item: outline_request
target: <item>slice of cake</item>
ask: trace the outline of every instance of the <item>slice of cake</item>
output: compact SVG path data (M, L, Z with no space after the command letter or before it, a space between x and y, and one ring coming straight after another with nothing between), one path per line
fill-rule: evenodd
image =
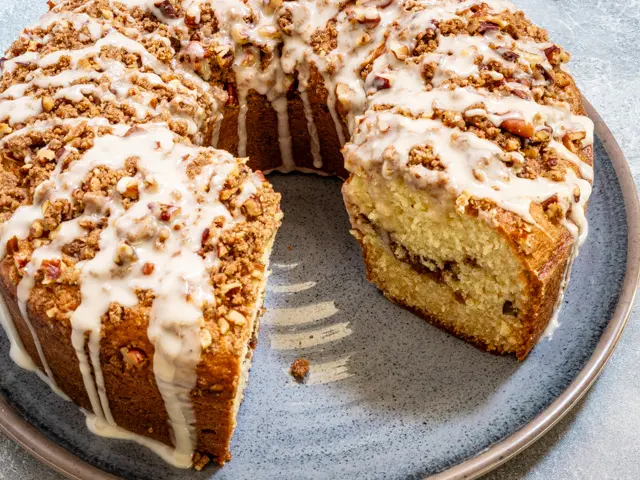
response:
M584 114L579 92L564 65L570 57L561 47L549 42L546 31L534 25L508 2L442 2L430 9L416 4L406 5L411 17L395 26L373 60L364 80L368 109L353 122L355 126L350 141L344 146L345 166L352 173L343 190L354 233L363 250L369 279L379 286L387 297L440 327L487 350L524 358L556 315L569 274L571 264L588 232L585 214L593 177L593 124Z
M514 353L522 360L533 347L557 311L573 260L586 234L585 208L591 191L591 149L588 138L592 132L589 120L573 113L568 106L552 108L496 93L446 87L396 97L392 107L390 95L380 99L385 106L371 111L360 119L351 141L344 149L347 168L353 173L342 189L355 236L362 246L369 279L381 288L387 297L442 328L485 349L499 353ZM521 124L531 133L506 126L511 123Z
M32 204L20 206L3 225L1 245L7 246L0 276L2 288L14 321L13 340L21 343L40 370L46 373L50 383L90 413L88 420L93 430L104 435L136 439L178 466L190 466L195 451L209 455L220 464L230 458L228 448L247 378L266 284L268 255L280 220L279 197L260 173L252 173L244 163L225 152L190 145L164 125L130 126L61 121L46 128L24 129L2 140L4 158L55 158L58 166L32 192Z

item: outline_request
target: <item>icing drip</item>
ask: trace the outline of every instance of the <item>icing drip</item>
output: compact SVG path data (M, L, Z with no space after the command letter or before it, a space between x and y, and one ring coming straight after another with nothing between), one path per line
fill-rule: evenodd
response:
M307 122L310 139L310 144L314 167L320 169L323 165L320 149L320 143L317 130L313 116L311 105L306 90L301 89L299 92L303 104L305 116Z
M295 164L293 159L291 135L289 130L288 107L287 97L281 96L271 102L272 105L277 114L278 128L278 137L282 160L285 172L291 171L295 169Z
M248 92L246 89L240 89L238 92L239 109L238 118L238 155L241 157L247 157L246 149L247 141L246 118L248 110L247 98Z
M338 137L339 142L341 146L345 144L345 137L342 126L341 120L337 112L336 107L336 97L334 89L329 89L328 94L327 105L335 126L336 133Z

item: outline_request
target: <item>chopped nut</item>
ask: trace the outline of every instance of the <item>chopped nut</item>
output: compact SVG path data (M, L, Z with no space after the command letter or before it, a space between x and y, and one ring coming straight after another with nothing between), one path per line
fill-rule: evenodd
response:
M101 11L100 11L103 18L109 21L113 20L114 16L113 11L112 11L108 9L101 9Z
M150 209L156 218L164 222L170 222L176 219L181 212L181 208L175 205L171 204L150 203L149 206Z
M53 307L45 311L48 318L53 318L58 312L59 311L57 307Z
M13 132L13 129L6 123L0 123L0 138L4 137L4 136L9 134Z
M377 90L387 89L391 88L392 84L391 79L387 77L385 77L381 75L375 75L372 85Z
M573 131L565 134L562 140L564 146L573 153L577 153L581 149L582 143L581 143L586 137L586 131Z
M144 185L145 189L151 193L157 192L158 188L158 184L157 181L153 175L147 175L144 180Z
M7 255L13 255L19 252L19 241L17 237L13 236L12 238L7 241L6 249L7 251Z
M226 334L229 330L230 326L228 322L223 318L222 318L218 320L218 324L221 336L222 335L226 335Z
M124 137L129 137L133 135L145 133L146 131L145 129L137 125L136 125L128 129L126 133L125 131Z
M196 65L196 69L203 79L203 80L208 81L211 79L213 72L210 65L207 61L203 61L205 62L197 62Z
M219 195L220 200L224 201L229 199L237 190L238 189L232 188L228 188L223 190L222 190Z
M473 170L472 168L472 173L474 177L477 181L482 183L486 181L486 174L482 171L474 168Z
M214 48L215 57L216 61L220 67L224 69L229 68L233 64L234 58L234 51L230 45L219 45Z
M41 158L50 161L55 159L56 157L55 152L47 148L46 148L39 150L36 157Z
M117 265L122 266L133 262L137 260L137 255L134 249L129 244L125 243L121 243L116 249L116 253L114 257L114 261Z
M196 28L200 23L201 19L200 6L196 2L192 2L187 9L185 16L185 24L192 28Z
M357 0L356 5L360 6L360 5L368 7L376 7L381 9L385 8L390 5L393 1L394 0Z
M258 201L254 198L250 198L244 203L243 208L247 216L252 217L257 217L262 214L262 207Z
M140 349L136 348L132 348L122 347L120 351L127 366L130 367L139 369L143 367L147 361L147 357L144 351Z
M559 87L564 88L570 85L571 83L571 77L567 74L566 73L561 71L557 71L554 75L554 78L555 82Z
M49 96L43 96L41 100L43 110L48 113L52 111L55 106L55 102L53 98Z
M272 26L262 26L264 27L259 27L257 30L258 34L266 38L273 39L277 39L281 38L281 36L280 32L276 27Z
M153 263L145 262L142 268L142 273L145 275L150 275L154 272L155 268L155 266Z
M49 284L54 282L58 280L61 276L66 265L58 259L51 260L43 260L41 264L41 269L44 275L43 284Z
M393 54L398 60L403 61L408 57L410 53L409 48L405 45L396 45L391 48L391 50Z
M578 185L574 185L572 193L573 193L574 200L577 204L579 201L580 203L581 193L580 189Z
M159 249L160 249L164 248L164 244L169 238L171 234L171 232L170 228L166 227L162 227L159 232L155 243L155 247Z
M481 21L480 24L478 31L481 35L489 31L495 31L499 30L499 26L495 24L490 22L485 21Z
M172 19L177 19L178 17L177 13L172 5L169 0L162 0L164 1L154 3L155 5L161 12L165 17Z
M370 8L358 9L355 13L354 19L355 19L357 23L363 24L368 27L372 27L378 24L381 20L380 14L374 7L368 7Z
M158 235L158 239L162 241L166 241L169 238L170 234L170 229L166 227L163 227L160 231Z
M567 52L556 45L553 45L544 50L546 56L548 60L553 66L557 66L570 60L570 56Z
M229 292L231 291L242 287L242 283L235 281L237 282L232 282L225 284L221 287L220 288L220 292L224 295Z
M538 142L546 142L550 139L553 132L552 128L550 127L544 127L539 129L538 129L533 136L533 140L537 141Z
M204 247L210 237L210 234L211 232L209 228L205 228L201 236L201 246Z
M482 22L487 22L492 23L502 28L506 27L508 25L507 21L498 16L492 15L487 15L479 19Z
M360 47L366 45L371 42L371 37L369 33L365 32L357 39L356 44L356 46Z
M510 62L515 62L519 59L519 55L516 53L512 51L502 47L500 47L495 51L499 54L506 60Z
M244 325L246 322L246 318L239 312L235 310L230 310L230 311L227 315L227 319L233 323L237 325Z
M350 98L353 96L354 92L349 86L343 83L338 83L336 86L336 97L339 103L340 111L346 113L350 111L351 107L351 103Z
M123 197L132 199L136 199L139 197L138 182L135 178L131 177L122 177L117 184L117 190Z
M211 332L205 327L204 327L200 329L199 333L202 350L206 350L212 343L212 341L213 341Z
M249 43L249 37L248 32L242 24L236 23L231 29L231 35L233 39L237 44L242 45Z
M522 119L517 119L507 119L502 122L500 126L505 130L511 133L520 137L527 138L532 138L534 133L534 129L533 125L529 123Z
M202 471L205 467L210 461L210 460L209 456L200 454L201 453L195 452L193 458L193 468L197 471Z
M32 223L32 224L30 228L30 236L33 238L41 238L44 233L44 224L42 220L38 219Z
M283 4L283 0L263 0L263 4L267 13L272 13L279 8Z

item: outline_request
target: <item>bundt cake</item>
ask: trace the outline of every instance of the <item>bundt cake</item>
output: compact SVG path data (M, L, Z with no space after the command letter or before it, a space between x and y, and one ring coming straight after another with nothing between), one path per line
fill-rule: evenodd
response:
M593 125L584 115L580 95L564 66L570 56L506 0L49 0L50 12L20 34L1 61L0 106L0 280L4 306L3 325L12 343L11 357L86 410L89 427L99 434L137 440L180 467L225 462L255 343L271 245L281 220L278 196L260 171L300 171L348 177L342 189L354 236L362 247L368 276L388 297L440 327L487 350L524 358L556 314L573 260L588 231L585 215L593 174Z

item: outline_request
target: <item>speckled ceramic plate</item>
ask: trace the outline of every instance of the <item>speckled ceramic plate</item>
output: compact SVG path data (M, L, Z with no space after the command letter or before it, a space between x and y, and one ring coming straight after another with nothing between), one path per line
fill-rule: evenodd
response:
M543 340L523 363L486 354L440 331L384 299L366 280L359 249L351 237L337 179L298 175L270 177L282 194L286 217L275 248L265 316L251 376L232 445L234 458L225 468L195 472L172 469L147 450L127 442L102 439L91 435L84 426L84 417L75 406L55 396L35 375L20 370L9 360L7 339L0 333L0 428L40 459L72 478L93 479L124 477L133 479L320 478L471 478L489 471L536 440L566 413L589 388L612 353L627 320L638 279L640 229L638 199L626 162L611 133L589 106L597 130L595 190L589 207L590 235L577 260L560 319L561 325L551 341ZM311 375L306 385L295 384L286 372L293 359L303 355L312 361ZM0 8L22 25L19 1ZM4 16L2 26L11 24Z

